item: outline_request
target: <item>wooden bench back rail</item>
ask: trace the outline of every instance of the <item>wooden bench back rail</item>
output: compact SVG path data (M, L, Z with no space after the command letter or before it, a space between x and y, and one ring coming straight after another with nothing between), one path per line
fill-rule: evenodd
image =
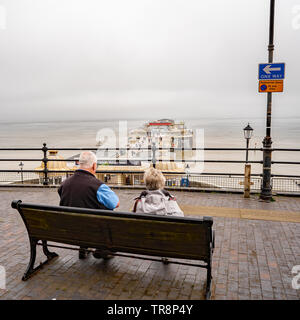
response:
M106 210L98 210L57 206L40 205L23 202L19 200L12 202L12 207L18 210L27 229L31 245L31 251L35 251L37 241L42 240L44 252L48 258L47 262L58 255L48 252L47 241L107 250L111 251L183 259L200 260L206 262L208 271L210 272L212 254L214 243L212 227L213 221L211 217L200 219L181 217L172 217L121 212L114 212ZM27 277L35 270L32 265ZM35 252L31 253L35 259Z

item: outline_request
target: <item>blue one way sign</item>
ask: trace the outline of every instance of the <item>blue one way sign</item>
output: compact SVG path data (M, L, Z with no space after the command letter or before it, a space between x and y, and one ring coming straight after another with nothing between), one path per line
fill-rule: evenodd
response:
M285 77L285 63L271 63L267 64L259 64L259 72L258 76L259 80L266 80L270 79L271 80L275 80L284 79Z

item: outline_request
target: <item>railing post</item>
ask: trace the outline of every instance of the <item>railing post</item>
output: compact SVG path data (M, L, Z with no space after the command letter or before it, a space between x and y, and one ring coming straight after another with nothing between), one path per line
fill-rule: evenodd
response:
M156 151L157 149L154 141L152 144L152 160L153 168L157 167L156 166Z
M23 168L21 168L21 183L23 184L24 183L23 172Z
M45 142L44 144L43 142L43 147L42 149L44 156L43 160L42 160L44 164L44 171L43 169L44 174L44 178L43 185L47 185L49 184L48 173L48 162L47 153L48 149Z

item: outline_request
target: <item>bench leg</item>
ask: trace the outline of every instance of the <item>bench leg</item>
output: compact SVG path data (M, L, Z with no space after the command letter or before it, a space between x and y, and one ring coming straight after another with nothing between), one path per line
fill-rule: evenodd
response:
M50 252L48 249L47 245L47 241L43 240L42 243L43 251L44 253L47 257L49 261L56 257L59 257L57 256L59 255L54 252Z
M211 294L211 282L212 278L211 271L211 264L209 263L207 267L207 279L206 288L206 292L205 296L206 300L210 300Z
M169 262L168 258L164 257L161 259L161 260L163 264L169 264Z
M30 239L30 260L27 268L25 272L23 277L22 278L23 281L26 281L34 271L34 265L36 257L36 250L37 240L33 239Z
M30 239L30 260L27 268L22 279L24 281L28 280L32 275L40 269L46 264L54 258L58 256L56 253L52 252L49 251L47 247L47 241L42 241L43 245L43 251L46 256L47 256L47 260L35 268L34 267L35 262L36 258L36 248L38 240L34 239Z

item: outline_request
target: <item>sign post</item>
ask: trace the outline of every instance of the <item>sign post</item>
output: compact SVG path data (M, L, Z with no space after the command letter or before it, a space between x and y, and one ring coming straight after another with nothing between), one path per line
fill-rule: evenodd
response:
M272 100L272 92L267 92L267 105L266 128L266 135L263 141L263 174L261 190L260 197L261 200L270 201L272 200L271 171L271 159L272 151L271 147L272 143L271 136L271 122ZM274 39L274 22L275 4L275 0L270 0L270 11L269 34L268 57L268 63L271 64L273 63ZM269 72L272 72L268 66L269 70ZM272 70L277 72L280 70Z

